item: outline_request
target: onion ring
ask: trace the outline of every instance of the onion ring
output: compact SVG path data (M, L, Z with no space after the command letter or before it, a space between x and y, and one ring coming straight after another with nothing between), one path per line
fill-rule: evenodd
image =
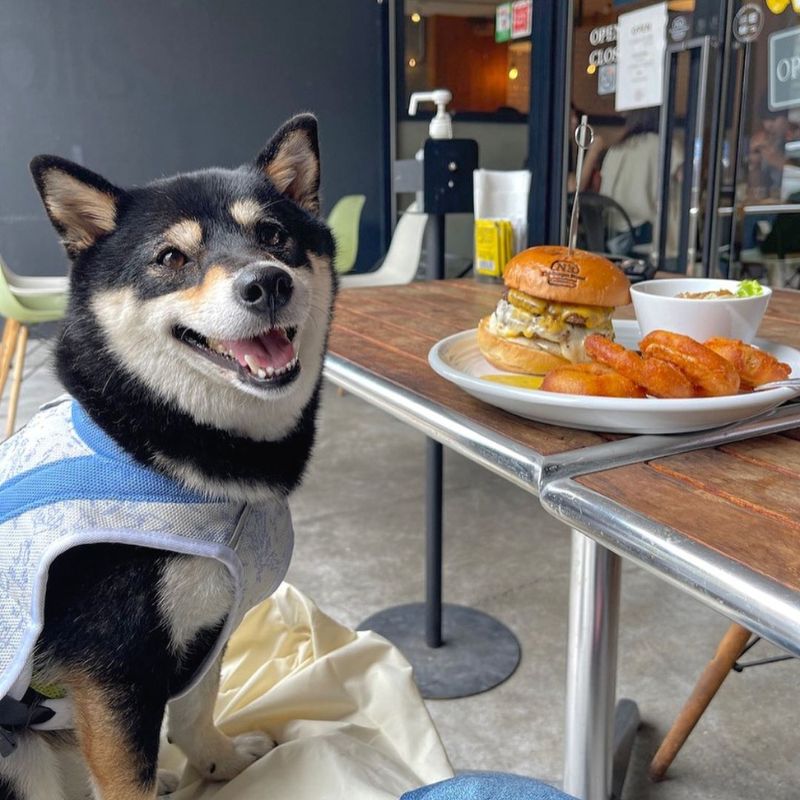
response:
M644 390L629 379L610 368L598 363L583 363L560 366L547 373L540 388L545 391L570 394L611 397L623 397L642 398L646 396Z
M683 372L696 388L696 395L701 396L720 396L737 394L740 384L740 377L733 364L709 348L687 336L656 329L646 336L640 343L640 348L647 357L657 358L671 363Z
M585 339L585 350L592 360L611 368L645 389L646 393L657 398L688 398L694 396L694 389L692 383L677 367L670 363L657 358L644 358L603 336L598 334L592 334Z
M716 337L706 341L704 345L733 364L741 379L742 388L753 388L769 382L787 379L792 371L791 366L780 361L772 355L753 346L738 340Z

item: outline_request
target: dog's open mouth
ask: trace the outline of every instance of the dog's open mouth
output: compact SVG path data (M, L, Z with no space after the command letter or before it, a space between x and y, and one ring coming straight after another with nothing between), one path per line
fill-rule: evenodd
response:
M271 328L250 339L227 340L207 338L195 331L181 326L177 326L172 330L175 337L216 364L236 372L241 380L253 385L266 388L284 386L294 381L300 371L300 364L294 350L293 341L296 334L296 328Z

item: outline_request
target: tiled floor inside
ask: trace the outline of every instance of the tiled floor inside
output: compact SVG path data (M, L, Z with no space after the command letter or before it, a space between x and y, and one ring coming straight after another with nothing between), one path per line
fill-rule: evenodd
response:
M498 769L530 775L558 784L561 778L569 543L568 531L539 508L536 499L460 457L445 454L445 600L473 606L498 617L515 631L524 649L521 665L508 681L488 693L464 699L428 703L455 769ZM642 569L626 566L623 575L619 692L638 701L643 718L624 795L625 800L797 800L800 796L800 661L790 661L751 669L730 676L672 767L669 780L655 786L645 777L646 764L727 627L726 620ZM289 579L334 617L352 626L381 608L422 598L423 555L424 437L351 395L340 396L326 385L317 448L307 479L292 501L297 545ZM47 366L46 345L30 356L19 416L20 424L59 389ZM777 649L761 643L755 657L777 654Z

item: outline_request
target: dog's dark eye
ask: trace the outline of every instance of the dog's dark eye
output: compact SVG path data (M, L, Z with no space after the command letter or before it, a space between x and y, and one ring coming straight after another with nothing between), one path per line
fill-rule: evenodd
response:
M157 257L157 263L167 267L177 269L183 267L189 260L187 256L176 248L171 247L163 250Z
M287 236L286 232L278 225L272 223L260 222L256 228L256 233L260 244L264 247L280 247L286 242Z

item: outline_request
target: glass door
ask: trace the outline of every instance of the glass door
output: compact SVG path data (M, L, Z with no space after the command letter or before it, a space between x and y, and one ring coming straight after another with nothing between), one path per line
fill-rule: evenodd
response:
M597 134L580 187L585 193L580 230L582 246L605 253L648 258L664 269L696 275L751 276L778 285L800 285L800 0L672 0L665 2L604 2L600 0L576 0L574 6L571 65L570 128L586 112ZM568 143L570 175L564 192L574 192L574 144Z
M800 272L800 2L785 0L741 0L736 3L732 19L731 66L723 143L719 255L717 267L720 273L761 279L774 285L797 285Z
M702 188L707 177L712 118L708 111L713 99L714 76L721 63L718 38L714 34L719 25L718 10L721 4L690 0L619 2L581 0L574 3L571 69L570 120L567 128L573 129L581 114L587 113L596 138L588 153L580 187L583 194L578 242L585 248L620 256L635 256L657 261L660 267L684 271L696 260L706 194ZM575 187L575 144L568 143L568 204Z

